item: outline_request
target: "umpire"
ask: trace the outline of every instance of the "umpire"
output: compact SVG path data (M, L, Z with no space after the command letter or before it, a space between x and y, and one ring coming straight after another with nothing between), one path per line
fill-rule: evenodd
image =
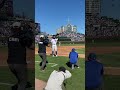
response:
M49 40L48 39L43 36L45 35L40 35L40 41L38 43L39 50L38 51L39 55L42 59L42 62L40 64L42 72L44 69L45 69L47 61L46 52L46 46L50 45L49 44Z
M7 62L11 71L15 76L17 78L18 82L16 85L12 86L12 90L25 90L27 83L27 70L26 55L26 47L30 48L31 45L32 47L32 38L26 36L26 33L25 35L24 30L21 30L21 24L20 22L16 22L14 23L13 24L11 29L12 33L12 34L8 39L8 58Z

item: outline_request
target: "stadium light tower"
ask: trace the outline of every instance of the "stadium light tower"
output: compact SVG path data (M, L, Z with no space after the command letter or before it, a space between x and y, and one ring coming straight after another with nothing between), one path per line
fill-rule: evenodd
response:
M68 16L67 23L68 24L70 24L70 20Z
M70 19L68 17L68 24L70 24Z

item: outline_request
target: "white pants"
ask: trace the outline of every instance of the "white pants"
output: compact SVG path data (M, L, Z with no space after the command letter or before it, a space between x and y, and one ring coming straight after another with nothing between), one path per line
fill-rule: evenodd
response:
M57 51L57 45L52 45L52 51Z

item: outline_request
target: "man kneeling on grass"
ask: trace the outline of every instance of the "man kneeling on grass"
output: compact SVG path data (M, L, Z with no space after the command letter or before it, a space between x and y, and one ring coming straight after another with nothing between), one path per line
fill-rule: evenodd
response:
M103 83L103 79L104 69L102 68L104 68L102 63L98 62L97 57L95 53L90 53L88 57L88 59L89 60L85 61L85 90L103 90L102 87Z
M75 66L76 67L79 68L78 63L78 54L75 50L74 47L69 54L69 62L66 63L68 67L72 68L73 70Z
M70 78L72 76L70 72L63 67L59 67L59 71L54 70L51 74L48 80L47 84L45 88L45 90L62 90L62 85L65 79Z

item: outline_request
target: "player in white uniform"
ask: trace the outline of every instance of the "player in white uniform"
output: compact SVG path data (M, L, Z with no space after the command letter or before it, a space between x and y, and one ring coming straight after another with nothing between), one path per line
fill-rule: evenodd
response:
M56 56L57 58L57 44L58 38L54 37L56 36L54 34L53 37L51 41L52 47L52 53L53 57Z

